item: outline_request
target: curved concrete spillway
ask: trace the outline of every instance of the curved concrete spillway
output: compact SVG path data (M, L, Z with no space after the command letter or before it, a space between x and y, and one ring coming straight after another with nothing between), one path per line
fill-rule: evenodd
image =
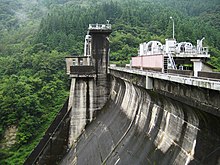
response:
M220 131L218 127L220 123L219 118L183 104L174 100L165 97L152 91L147 90L117 78L113 78L111 92L108 101L95 120L85 127L85 131L81 134L76 142L66 155L60 164L67 165L71 165L76 164L80 165L89 164L93 165L104 164L114 165L115 164L164 164L168 165L173 164L178 164L182 165L189 164L216 164L220 163Z

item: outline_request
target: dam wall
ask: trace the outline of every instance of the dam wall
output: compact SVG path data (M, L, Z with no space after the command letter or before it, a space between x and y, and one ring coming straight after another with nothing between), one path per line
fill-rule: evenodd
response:
M67 153L61 163L63 165L69 164L70 165L77 164L81 165L88 164L140 164L164 164L168 165L173 164L183 165L188 164L216 164L220 163L220 132L219 128L220 122L219 117L183 103L151 90L148 90L141 86L136 85L128 81L113 76L111 80L111 89L109 98L107 102L95 119L88 125L75 142L71 149Z

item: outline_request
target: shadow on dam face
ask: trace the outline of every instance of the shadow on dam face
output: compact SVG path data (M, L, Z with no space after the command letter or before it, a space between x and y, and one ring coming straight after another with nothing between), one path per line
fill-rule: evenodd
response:
M180 165L191 164L220 164L220 122L219 117L217 117L164 96L159 94L134 85L113 76L111 92L107 103L97 116L86 128L72 147L65 156L61 163L63 165L71 165L75 164L82 165L95 165L104 164L113 165L120 164L124 165L145 164L152 164L167 165L176 164Z

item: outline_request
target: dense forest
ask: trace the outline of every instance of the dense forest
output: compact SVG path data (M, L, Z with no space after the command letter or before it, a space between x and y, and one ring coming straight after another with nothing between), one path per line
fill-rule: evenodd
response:
M88 23L105 23L108 19L113 25L113 33L110 38L111 42L111 60L125 63L128 62L130 57L136 55L138 46L140 42L156 39L164 43L164 39L171 37L172 31L172 24L169 18L172 15L175 19L176 39L179 41L189 41L195 44L196 40L206 36L205 44L206 44L210 47L211 55L218 55L220 47L218 43L220 42L219 21L219 5L212 5L218 2L213 0L213 4L209 7L214 9L201 12L201 8L205 5L200 6L199 2L192 1L193 6L198 5L194 14L191 7L189 10L183 10L188 8L190 4L183 3L177 4L174 6L170 6L171 2L163 4L162 1L155 2L145 1L128 1L123 3L110 1L112 2L107 3L105 2L100 4L89 6L81 6L75 7L75 5L56 6L51 9L46 18L41 20L40 28L36 42L41 43L49 49L60 51L70 52L74 54L82 54L82 49L83 39ZM215 61L218 59L213 59L212 63L219 64ZM178 10L180 7L183 11Z
M40 139L68 96L69 86L68 78L65 73L65 56L72 54L82 54L84 37L89 23L106 23L106 20L110 20L113 30L110 38L111 50L110 58L112 63L120 64L124 64L129 62L131 56L136 56L139 43L151 40L158 40L164 43L164 39L172 37L172 23L169 17L172 16L175 21L175 38L179 41L189 41L195 44L196 40L205 37L205 45L209 47L211 58L210 63L214 65L220 70L220 4L219 0L200 0L196 1L192 0L183 1L169 0L114 0L110 1L98 0L35 0L31 1L25 0L2 0L0 3L0 122L0 136L1 140L0 147L0 164L22 164L28 155ZM14 127L16 131L15 143L7 145L6 133L9 127Z

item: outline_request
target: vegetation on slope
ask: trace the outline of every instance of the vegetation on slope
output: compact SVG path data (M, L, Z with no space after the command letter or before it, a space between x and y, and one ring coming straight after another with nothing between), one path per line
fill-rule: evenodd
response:
M129 62L131 56L136 56L139 43L151 40L158 40L164 43L164 39L172 37L172 23L169 17L172 16L175 21L176 37L178 41L189 41L195 44L196 40L205 37L205 44L210 47L212 58L211 63L215 65L220 70L220 28L219 4L218 0L207 1L203 0L197 1L191 0L185 1L165 0L126 0L128 1L116 0L107 2L94 0L90 1L86 0L81 1L77 0L36 0L32 1L22 0L5 0L0 2L0 121L0 135L3 140L4 132L8 126L16 125L18 129L16 143L11 148L0 148L0 164L21 164L37 143L52 120L60 109L68 94L68 82L65 72L65 64L64 57L69 54L82 54L84 37L89 23L106 23L106 20L110 20L113 28L113 32L110 38L111 44L111 61L122 64Z
M6 0L4 3L0 2L1 11L0 34L0 122L0 135L1 139L0 150L0 164L23 164L25 159L43 135L47 128L58 112L67 98L68 94L68 81L65 72L65 59L66 53L62 53L55 50L48 51L42 48L41 44L33 44L33 41L36 36L38 29L39 20L34 21L30 16L25 20L20 20L20 17L17 17L17 8L22 7L21 1L14 1ZM4 138L4 131L11 126L16 126L18 130L16 138L16 143L10 147L3 147L7 139ZM26 11L18 11L21 13L29 15ZM15 20L15 24L11 24L12 20Z
M22 164L25 157L30 152L30 148L27 147L33 140L35 138L45 130L62 106L68 94L67 81L64 70L64 54L56 52L58 51L47 52L40 51L36 53L26 52L13 58L9 57L1 57L0 60L1 65L0 96L0 104L1 136L3 135L3 131L9 126L16 125L18 129L17 136L17 143L3 155L4 160L2 160L1 164L15 164L17 163Z

